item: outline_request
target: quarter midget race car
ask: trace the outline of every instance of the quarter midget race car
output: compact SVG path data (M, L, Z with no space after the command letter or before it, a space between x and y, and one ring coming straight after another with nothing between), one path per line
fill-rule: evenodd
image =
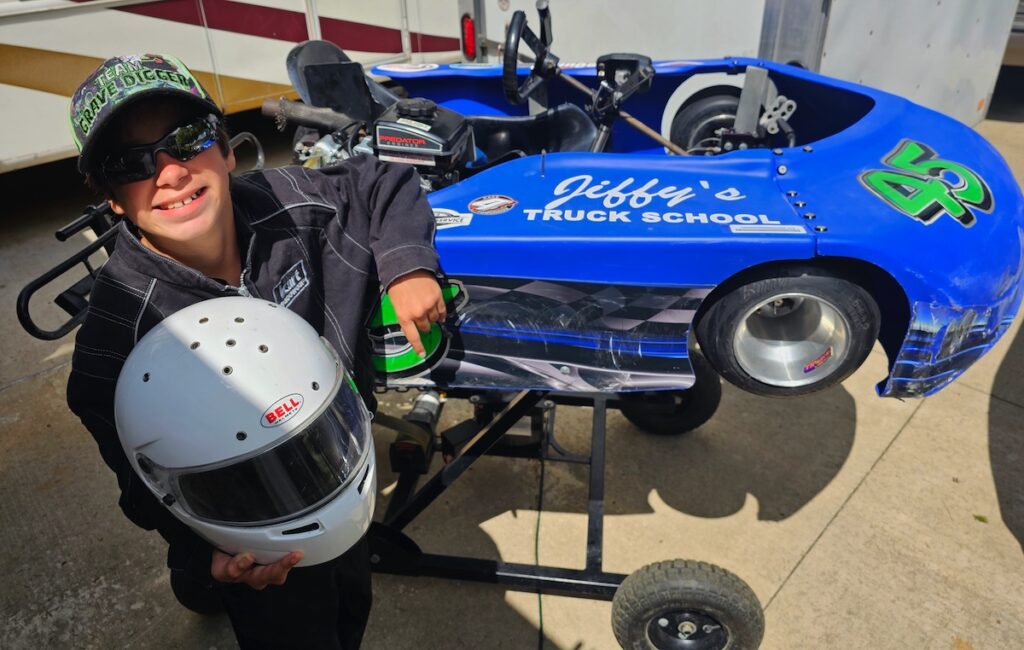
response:
M951 382L996 343L1020 307L1023 240L1021 191L998 152L974 131L943 115L887 93L755 58L653 63L641 54L610 54L589 65L564 65L550 52L551 22L543 13L539 38L517 11L507 32L503 64L386 64L373 68L415 99L404 99L372 79L330 43L310 42L297 47L288 60L289 73L305 105L281 101L265 105L264 112L318 129L295 145L301 161L312 168L362 153L417 166L437 220L436 239L454 308L447 334L432 333L432 354L422 361L411 350L385 307L373 322L378 364L391 385L618 392L679 391L692 385L698 350L721 376L753 394L784 396L807 393L836 384L862 364L877 338L889 356L889 375L877 385L880 396L928 396ZM543 104L527 115L526 101L536 96Z
M882 397L930 395L948 384L993 346L1019 309L1024 241L1021 191L1003 160L981 136L954 120L890 94L777 63L754 59L654 62L639 54L609 54L592 64L563 65L551 51L551 19L543 12L539 37L517 11L507 32L503 64L405 64L377 66L372 73L392 80L382 86L331 42L311 41L295 47L286 64L302 102L268 101L263 112L305 127L296 144L299 160L313 168L364 153L416 166L436 216L436 243L449 284L450 322L426 336L430 354L421 360L404 338L384 297L371 326L377 365L388 386L635 393L683 392L706 365L734 384L758 395L795 396L835 385L859 367L878 339L889 356L889 374L877 386ZM88 290L88 277L57 300L80 320ZM45 336L27 313L36 282L19 299L19 315L29 332Z

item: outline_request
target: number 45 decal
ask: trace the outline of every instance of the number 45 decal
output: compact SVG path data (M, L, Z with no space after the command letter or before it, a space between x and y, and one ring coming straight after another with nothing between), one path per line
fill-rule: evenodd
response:
M859 178L862 184L894 208L926 224L930 224L945 212L965 227L972 227L976 221L974 209L987 213L992 211L994 202L990 188L975 172L963 165L938 158L936 152L926 145L910 140L903 140L892 152L883 159L883 163L901 171L885 170L870 170L861 174Z

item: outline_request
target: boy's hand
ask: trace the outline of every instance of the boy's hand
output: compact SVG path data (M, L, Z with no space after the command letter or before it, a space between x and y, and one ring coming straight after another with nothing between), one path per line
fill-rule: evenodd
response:
M446 308L438 282L433 273L423 270L417 270L401 276L392 282L387 291L400 326L406 338L420 357L425 357L425 351L421 341L419 332L428 332L432 322L442 323L447 317Z
M292 567L302 559L303 555L302 551L294 551L272 564L266 565L259 565L255 564L253 555L246 553L241 553L233 557L215 549L212 554L211 571L212 577L219 582L230 583L244 583L257 590L261 590L270 585L281 585L285 583L288 574Z

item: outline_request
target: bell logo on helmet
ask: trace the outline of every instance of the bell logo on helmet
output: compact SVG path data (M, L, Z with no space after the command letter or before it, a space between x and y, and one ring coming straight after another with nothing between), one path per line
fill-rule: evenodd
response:
M303 397L299 394L292 394L279 400L269 407L263 414L261 421L261 425L266 428L270 428L278 426L290 419L300 410L303 404Z

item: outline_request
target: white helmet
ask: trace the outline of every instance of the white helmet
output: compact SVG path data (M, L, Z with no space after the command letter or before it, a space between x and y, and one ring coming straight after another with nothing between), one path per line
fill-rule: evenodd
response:
M376 479L369 413L333 348L299 315L267 301L241 297L223 297L188 306L162 321L137 344L120 372L115 395L115 418L120 440L133 469L172 513L212 544L228 553L251 552L259 564L271 563L296 549L306 553L299 566L318 564L337 557L356 543L369 527L375 501Z

